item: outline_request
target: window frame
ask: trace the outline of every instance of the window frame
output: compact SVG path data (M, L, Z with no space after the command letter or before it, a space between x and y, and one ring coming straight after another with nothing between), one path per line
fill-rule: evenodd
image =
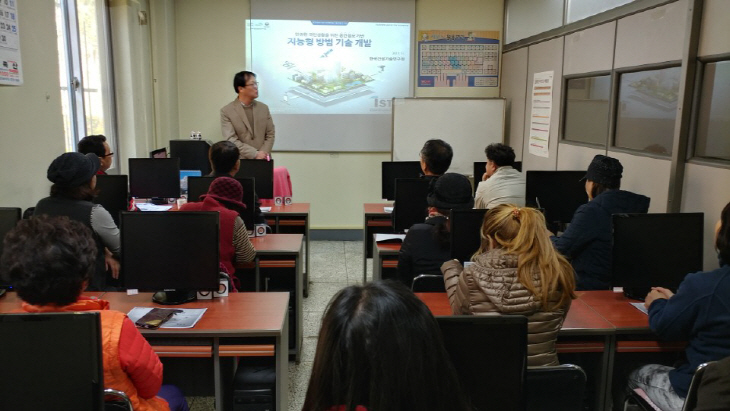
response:
M614 93L613 89L614 77L612 70L602 70L594 72L564 75L562 81L562 91L560 111L559 144L569 144L606 150L608 147L609 139L612 129L612 116ZM573 140L566 139L566 125L568 94L568 81L578 79L596 78L608 75L610 83L608 102L607 125L607 132L603 144Z

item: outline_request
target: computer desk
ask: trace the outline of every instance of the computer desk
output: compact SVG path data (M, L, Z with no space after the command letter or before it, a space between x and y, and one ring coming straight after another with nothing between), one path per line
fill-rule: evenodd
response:
M265 206L270 206L272 210L264 213L268 225L272 228L273 232L278 234L285 233L296 233L304 235L305 255L305 266L303 276L303 294L304 298L308 298L308 280L310 272L310 245L309 222L310 203L292 203L291 205L275 206L271 200L264 200Z
M232 293L225 297L197 301L177 306L164 306L168 308L208 308L195 327L187 329L175 329L139 330L161 357L213 358L216 411L223 411L225 402L223 396L224 388L232 384L232 375L222 376L220 357L255 356L275 356L276 370L276 410L288 410L288 316L288 308L289 293L273 293ZM160 307L153 303L151 293L142 293L135 295L128 295L123 292L83 293L109 301L111 309L126 313L135 307ZM21 302L15 293L8 293L0 302L0 312L5 313L19 310ZM256 345L242 345L240 339L256 338ZM260 344L262 339L272 344Z
M269 277L261 282L261 269L276 268L293 269L294 277L294 289L292 294L295 299L293 303L294 311L294 318L290 319L294 322L295 335L289 337L295 339L294 348L290 350L290 354L298 364L301 358L301 348L303 339L302 288L302 264L301 259L303 242L302 241L303 234L270 234L260 237L250 238L256 251L256 256L253 263L239 264L235 268L249 269L253 268L256 278L256 291L269 291Z
M660 342L651 331L648 324L648 316L629 304L630 300L621 293L610 291L578 291L577 297L573 302L558 336L557 349L558 353L600 353L600 370L596 380L596 402L595 409L602 410L609 409L614 366L616 354L632 352L659 352L682 351L687 344L683 342ZM426 304L435 316L445 316L452 315L450 304L446 293L417 293L416 295ZM644 336L640 341L628 337Z
M373 240L372 243L373 267L372 274L374 280L378 280L383 279L383 269L397 269L398 257L402 243L398 242L390 243L378 243Z
M383 207L392 207L393 203L364 203L363 248L363 283L367 281L367 259L374 256L372 252L373 248L373 234L378 233L389 233L393 231L391 213L386 213Z

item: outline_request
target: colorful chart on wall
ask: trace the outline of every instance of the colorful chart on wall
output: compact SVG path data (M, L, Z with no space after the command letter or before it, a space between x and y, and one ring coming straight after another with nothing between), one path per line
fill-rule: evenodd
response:
M4 0L0 2L0 84L5 85L22 85L23 81L21 65L20 50L20 44L17 7L17 0Z
M499 87L499 31L477 31L427 30L418 32L418 87Z

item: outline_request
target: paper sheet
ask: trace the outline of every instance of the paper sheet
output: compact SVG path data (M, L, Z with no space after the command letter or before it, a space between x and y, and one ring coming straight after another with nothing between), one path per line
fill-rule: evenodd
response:
M376 234L375 235L375 241L379 243L382 242L401 242L405 239L405 234L388 234L378 233Z
M641 303L629 303L633 306L644 313L648 315L648 311L643 302L639 302Z
M149 203L135 203L135 206L141 211L167 211L171 209L173 205L157 205Z
M199 309L190 309L169 307L172 308L182 310L183 312L174 314L171 318L164 323L160 328L170 329L193 328L197 322L201 319L207 308ZM135 322L154 308L155 307L135 307L126 314L132 322Z

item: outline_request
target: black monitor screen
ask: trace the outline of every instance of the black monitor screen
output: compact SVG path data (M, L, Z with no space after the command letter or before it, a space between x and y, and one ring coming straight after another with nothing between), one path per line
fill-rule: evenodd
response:
M424 222L427 215L427 197L429 190L429 180L416 178L417 179L396 179L395 187L396 187L395 201L396 205L393 212L394 232L403 232L408 229L414 224Z
M482 179L483 175L486 171L486 161L481 162L474 162L473 165L474 191L476 195L476 190L479 183ZM521 172L522 170L522 161L515 161L513 164L513 168Z
M243 187L243 199L241 200L246 206L245 214L241 216L248 230L253 230L254 221L255 205L254 197L255 191L255 183L253 178L236 178ZM188 201L200 201L200 196L206 194L215 177L188 177Z
M219 278L219 218L217 212L194 212L122 212L121 235L121 265L126 287L148 291L155 291L171 289L184 290L218 290Z
M274 196L273 184L274 166L274 160L256 160L242 159L239 171L235 177L250 177L255 179L255 189L259 199L272 199Z
M481 238L480 233L484 216L487 211L486 209L471 209L467 210L451 210L450 217L450 234L451 258L457 259L463 263L471 260L472 255L478 250L481 243Z
M5 410L103 410L103 373L99 313L53 313L7 314L0 315L0 352L4 353L3 365L8 372L0 385L0 403Z
M393 161L389 162L382 162L381 171L381 198L391 201L395 199L395 179L400 178L419 178L422 172L420 161Z
M150 198L154 197L169 198L176 198L180 196L180 173L179 158L170 158L166 159L160 158L149 159L145 158L129 158L129 177L130 193L133 197L140 198Z
M17 223L21 218L21 208L12 208L0 207L0 255L2 255L3 247L3 240L6 234L15 227ZM10 288L10 285L6 284L2 278L0 278L0 289Z
M585 182L580 180L585 176L586 171L539 171L531 170L526 172L526 206L544 209L545 217L548 223L558 222L563 223L569 223L578 207L588 201L587 194L585 190Z
M701 271L703 267L703 224L704 217L703 213L662 213L658 214L613 214L613 285L635 290L632 294L638 293L637 297L644 297L651 287L659 286L676 290L683 278L689 273Z
M495 316L452 316L436 317L444 340L445 345L466 395L470 398L474 410L524 411L523 388L526 370L527 328L527 319L523 316L493 315ZM492 369L496 372L484 372Z
M204 140L170 140L170 158L176 157L180 159L180 168L183 170L198 170L204 175L210 174L211 168L208 154L211 146L209 142Z
M96 187L98 191L98 195L94 198L93 202L102 205L111 215L118 227L119 224L119 213L128 210L129 203L128 196L128 177L125 175L97 175L97 180Z

